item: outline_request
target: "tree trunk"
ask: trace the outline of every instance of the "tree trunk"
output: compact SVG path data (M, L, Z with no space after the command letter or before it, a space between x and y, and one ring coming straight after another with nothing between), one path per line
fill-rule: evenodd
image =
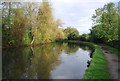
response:
M33 39L31 43L32 46L34 42L34 40L35 38L33 36Z

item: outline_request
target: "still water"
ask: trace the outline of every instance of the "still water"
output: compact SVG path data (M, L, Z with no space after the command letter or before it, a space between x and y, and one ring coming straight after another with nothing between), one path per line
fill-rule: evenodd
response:
M3 50L3 54L2 57L3 61L2 72L3 70L2 78L5 79L82 79L84 75L87 68L87 62L91 60L90 56L91 50L88 46L84 45L81 45L69 43L53 43L51 44L42 45L31 47L19 48L15 48L7 49Z

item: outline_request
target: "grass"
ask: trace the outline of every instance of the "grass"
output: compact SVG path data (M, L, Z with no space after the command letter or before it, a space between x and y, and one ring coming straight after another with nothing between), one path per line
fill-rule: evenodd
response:
M98 80L97 81L103 81L106 79L111 79L108 69L107 62L108 64L107 60L106 60L104 55L99 46L95 45L94 44L95 48L95 51L94 51L92 60L90 64L90 65L86 71L86 72L83 78L83 81L87 81L85 80L89 81L87 80L88 78L89 80L90 81L96 81L95 78L96 79L100 79ZM103 80L100 80L101 79Z
M105 45L108 49L108 50L112 50L110 51L120 57L120 51L118 49Z

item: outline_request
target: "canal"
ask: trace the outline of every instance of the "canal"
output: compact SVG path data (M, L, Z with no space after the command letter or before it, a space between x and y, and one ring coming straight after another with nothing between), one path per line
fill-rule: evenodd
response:
M91 48L86 45L77 44L69 43L52 43L50 44L40 45L32 47L13 48L5 49L3 50L2 57L2 78L5 79L82 79L84 75L88 65L88 63L91 59L90 55L91 53Z

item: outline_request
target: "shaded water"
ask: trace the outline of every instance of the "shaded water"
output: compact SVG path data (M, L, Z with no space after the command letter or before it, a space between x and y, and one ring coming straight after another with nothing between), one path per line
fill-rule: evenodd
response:
M85 74L85 70L87 69L87 61L89 61L91 60L90 55L91 51L89 47L84 45L85 46L69 43L51 43L53 44L49 44L32 47L18 48L13 49L9 49L3 50L3 56L2 54L3 64L3 71L2 69L3 76L2 74L3 79L82 79L84 74Z

